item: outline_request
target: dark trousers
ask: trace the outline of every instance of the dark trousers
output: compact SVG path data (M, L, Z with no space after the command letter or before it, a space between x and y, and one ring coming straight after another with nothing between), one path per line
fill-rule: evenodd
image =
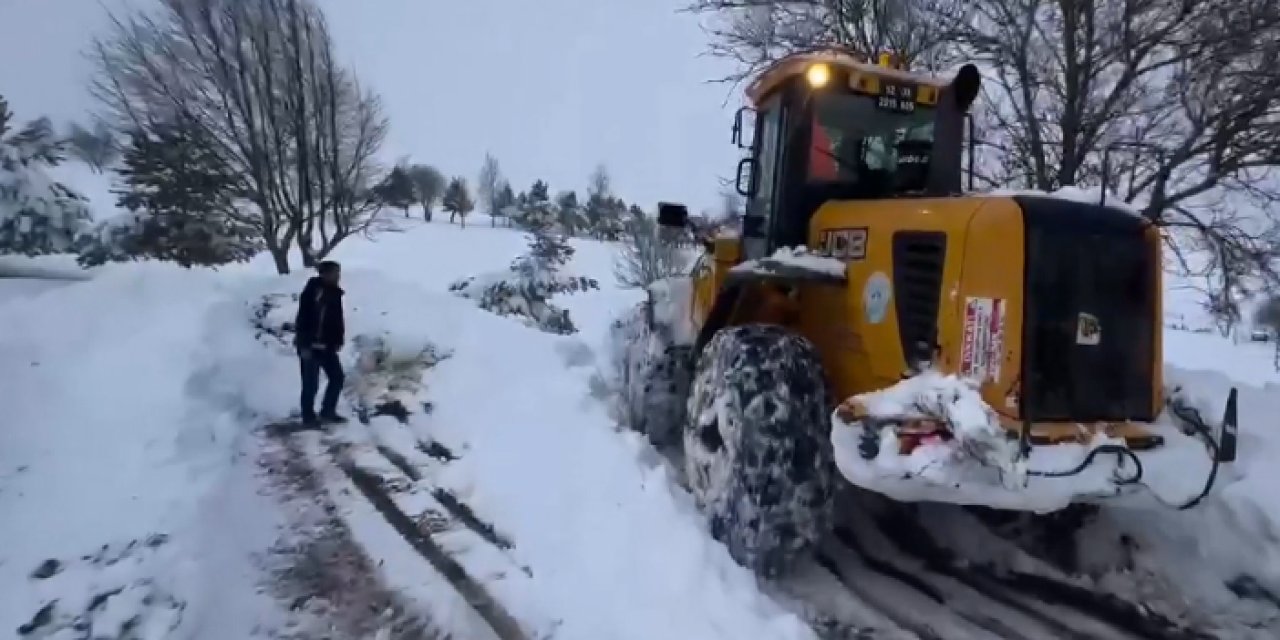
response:
M325 349L299 348L301 375L301 409L303 419L311 419L315 418L314 401L318 390L320 370L324 371L327 382L320 410L321 415L331 415L335 413L339 396L344 384L344 374L336 351Z

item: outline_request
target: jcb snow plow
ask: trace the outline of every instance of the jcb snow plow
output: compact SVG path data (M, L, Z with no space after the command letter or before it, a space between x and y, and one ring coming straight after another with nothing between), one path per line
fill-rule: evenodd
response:
M686 295L664 283L653 294L673 296L636 336L626 359L627 397L636 425L658 441L679 433L688 484L718 537L741 563L769 575L829 528L836 477L899 500L926 500L1044 512L1076 502L1124 495L1141 486L1172 507L1193 504L1212 482L1219 463L1235 458L1234 392L1221 427L1208 425L1161 382L1161 233L1148 220L1124 208L1050 194L967 195L962 188L969 107L979 93L980 73L970 64L949 79L920 76L842 51L819 51L787 57L764 72L747 90L752 107L738 113L733 140L749 152L739 165L738 190L749 200L739 233L708 237ZM687 228L688 212L680 205L662 204L661 225Z

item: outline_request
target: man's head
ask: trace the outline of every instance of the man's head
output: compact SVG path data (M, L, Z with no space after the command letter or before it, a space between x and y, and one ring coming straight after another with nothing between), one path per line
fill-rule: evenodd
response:
M337 285L340 279L341 271L339 263L332 261L323 261L316 267L320 278L329 285Z

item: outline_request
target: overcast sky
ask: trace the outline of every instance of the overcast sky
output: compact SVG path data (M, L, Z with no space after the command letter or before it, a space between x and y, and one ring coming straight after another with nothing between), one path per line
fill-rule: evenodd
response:
M701 56L706 43L695 17L677 12L688 0L322 0L333 29L340 58L356 69L361 79L381 94L393 129L384 154L389 162L405 155L474 181L485 152L493 152L518 191L539 177L549 181L553 191L584 188L589 172L601 161L610 168L617 194L648 209L659 200L681 200L695 210L717 206L718 176L731 176L738 154L729 141L730 120L738 99L725 85L706 82L728 72L724 62ZM20 119L49 114L58 124L83 117L93 106L83 90L88 67L81 54L91 35L105 27L104 6L120 6L122 0L0 0L0 90Z

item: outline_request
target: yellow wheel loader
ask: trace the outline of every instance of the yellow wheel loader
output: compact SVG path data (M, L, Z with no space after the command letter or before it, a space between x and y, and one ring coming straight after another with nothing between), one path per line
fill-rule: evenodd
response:
M733 140L748 153L738 166L737 189L748 201L739 232L702 238L703 252L689 277L652 286L646 324L625 362L631 417L656 443L682 448L685 480L716 536L739 562L764 575L774 575L830 529L833 494L842 481L903 501L931 501L1048 513L1077 502L1147 493L1174 507L1186 507L1206 495L1220 464L1235 457L1235 390L1221 424L1209 425L1188 404L1162 386L1162 289L1161 230L1122 204L1037 193L965 193L972 190L973 130L969 109L979 94L980 72L969 64L948 79L919 75L838 48L793 54L763 71L746 90L750 105L735 117ZM658 223L668 229L690 229L687 208L663 202Z

